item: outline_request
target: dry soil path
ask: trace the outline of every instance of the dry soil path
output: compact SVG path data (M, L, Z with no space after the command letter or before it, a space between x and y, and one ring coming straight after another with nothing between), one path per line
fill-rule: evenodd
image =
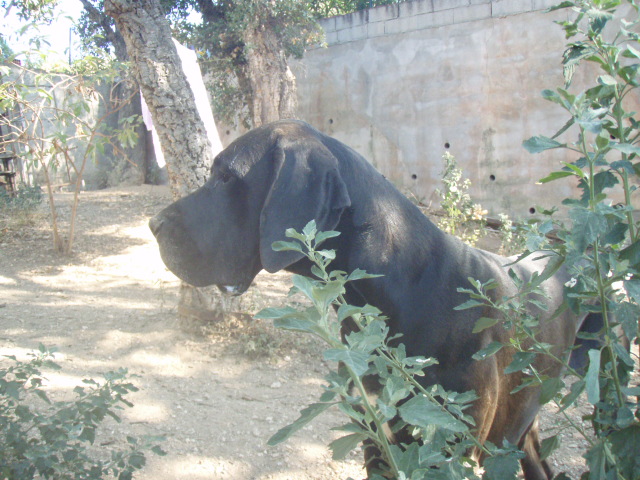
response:
M149 456L147 467L135 477L146 480L251 479L331 480L363 477L360 452L355 451L344 461L332 461L326 446L337 434L329 429L345 422L336 412L328 412L287 443L269 448L265 442L274 432L296 418L300 409L319 397L326 368L316 343L274 331L270 326L246 320L219 325L197 336L181 330L175 315L178 281L166 270L159 257L157 247L147 227L148 218L170 202L167 188L145 186L82 193L74 253L71 257L59 257L52 252L49 227L44 216L38 225L0 235L0 355L12 354L23 358L41 342L58 348L57 359L63 371L49 374L47 387L57 399L72 398L71 389L84 378L101 378L102 373L126 366L140 390L129 398L136 406L123 412L123 423L109 423L99 439L100 446L123 443L126 434L166 435L166 457ZM246 300L247 310L254 312L266 303L282 304L288 285L287 275L261 275ZM574 449L582 446L578 439L568 438L567 446L552 462L577 474L582 460ZM68 214L71 195L58 194L62 219Z

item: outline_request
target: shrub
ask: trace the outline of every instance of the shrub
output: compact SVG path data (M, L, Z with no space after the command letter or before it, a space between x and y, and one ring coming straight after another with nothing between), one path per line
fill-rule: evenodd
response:
M442 175L443 189L437 191L441 198L441 205L444 215L438 222L438 226L447 233L458 236L462 241L474 246L485 233L484 229L486 222L484 217L487 213L480 205L473 202L468 192L472 181L463 178L462 170L458 166L454 156L448 153L443 154L444 168Z
M0 189L0 241L6 236L20 232L23 227L35 225L45 217L38 207L42 202L42 193L39 187L32 187L22 186L15 196L10 196L5 189Z
M148 437L141 439L127 437L127 447L120 449L100 449L100 456L107 459L96 458L98 452L92 452L88 449L94 443L100 424L108 417L120 422L117 411L133 405L124 397L138 388L127 381L127 371L123 369L106 374L104 384L91 380L83 380L84 386L74 387L75 400L67 402L51 401L44 388L43 368L59 370L59 366L54 362L52 352L41 345L38 353L31 354L31 360L26 362L19 361L13 356L4 357L9 365L0 367L0 478L10 480L23 480L36 478L53 479L99 479L110 476L123 480L131 479L133 472L142 468L146 462L144 451L150 449L157 454L164 455L159 446L151 446L160 438Z
M564 411L584 392L594 411L588 417L593 427L593 434L577 429L590 445L584 455L589 470L582 478L596 479L615 478L619 480L640 478L640 463L635 446L640 442L640 412L636 398L640 392L638 387L629 387L629 380L637 371L637 362L625 347L626 340L637 344L640 295L640 236L631 199L632 193L638 188L640 124L629 109L629 99L638 97L640 59L638 27L640 23L639 8L635 1L605 0L564 1L555 8L572 8L576 14L574 19L560 23L570 41L564 54L565 88L543 91L543 97L565 109L570 119L553 137L537 136L523 142L529 152L537 153L560 148L575 152L577 160L565 163L562 169L540 181L547 182L570 178L577 180L582 195L564 200L571 224L567 225L549 217L542 222L545 231L556 230L560 242L550 244L543 236L533 237L525 256L540 248L553 260L545 276L563 264L574 278L565 286L566 306L579 315L591 313L603 316L603 329L580 336L586 341L602 338L602 346L594 345L588 352L590 363L586 374L568 370L575 378L569 393L564 394L559 383L553 386L544 379L530 380L547 387L546 399L557 402ZM579 93L569 92L574 72L585 61L600 68L595 85ZM615 19L616 10L624 4L630 9L624 19ZM546 444L558 445L560 439L551 436ZM565 133L574 140L560 141ZM531 353L548 354L545 350ZM619 336L622 330L627 338Z

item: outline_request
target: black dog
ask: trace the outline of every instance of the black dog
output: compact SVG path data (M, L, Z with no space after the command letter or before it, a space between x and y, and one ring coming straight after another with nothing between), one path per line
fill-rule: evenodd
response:
M484 361L473 361L472 355L493 341L508 342L509 334L500 324L473 335L472 330L479 316L492 317L496 312L481 309L453 310L468 299L456 289L468 285L469 276L484 282L494 278L501 286L491 293L498 299L516 292L505 266L511 260L468 246L441 231L361 156L343 144L298 121L282 121L253 130L234 142L216 157L209 180L202 188L166 208L149 222L159 242L161 255L168 268L183 280L196 286L215 285L230 293L242 294L262 268L272 273L282 269L308 275L310 265L298 252L273 252L272 242L285 239L285 229L292 227L300 231L309 220L315 219L319 230L337 230L342 234L325 245L338 253L332 268L349 271L359 268L383 277L349 283L346 300L353 305L373 304L387 316L391 333L401 333L408 355L433 356L440 364L427 370L432 376L425 381L441 383L446 389L460 391L475 390L479 397L470 412L476 422L478 439L501 445L504 438L526 452L522 464L526 480L551 479L550 467L538 457L539 443L536 418L540 407L538 389L526 388L513 395L509 393L522 382L522 373L503 374L514 353L506 348ZM567 313L542 323L539 340L557 346L557 354L573 345L581 321ZM568 280L557 275L543 283L548 309L534 313L548 317L562 304L563 283ZM544 261L524 260L511 267L524 280L543 267ZM548 376L559 375L562 366L540 355L533 365Z

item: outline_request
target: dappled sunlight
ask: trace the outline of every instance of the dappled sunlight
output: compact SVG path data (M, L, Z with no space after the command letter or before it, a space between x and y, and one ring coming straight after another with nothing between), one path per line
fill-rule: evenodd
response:
M16 283L17 283L15 279L9 278L2 275L0 275L0 285L6 286L9 285L16 285Z
M134 300L127 298L125 303L118 303L114 304L113 299L119 297L119 290L124 298L127 288L133 288L126 283L112 282L102 279L101 285L105 291L112 290L111 294L98 297L92 294L90 286L85 286L80 290L59 289L50 291L42 290L40 294L35 295L19 290L13 291L10 299L12 304L18 301L28 302L31 308L58 309L63 314L63 309L74 308L109 308L116 313L119 309L134 310L148 310L152 308L156 308L159 302L160 295L164 295L160 286L154 291L153 287L145 287L151 290L146 298ZM33 281L34 285L40 285L39 281ZM109 318L113 318L115 314L110 314Z
M168 271L160 257L159 251L152 234L146 223L118 230L118 235L144 241L143 244L133 244L116 254L101 256L91 263L96 266L110 266L112 272L118 273L122 270L126 270L126 275L129 280L135 280L147 282L151 279L155 282L162 281L179 283L178 279ZM101 234L99 231L94 233Z
M162 263L155 240L147 226L148 216L160 210L165 198L146 196L146 188L140 196L133 189L122 197L117 191L87 192L82 197L76 248L69 258L54 255L47 236L32 236L29 245L16 240L0 277L0 355L13 355L26 362L39 343L56 348L55 361L63 368L59 371L44 369L45 388L54 401L75 399L74 388L91 378L102 385L106 372L128 369L127 381L140 389L125 396L134 406L117 411L123 422L109 421L100 431L100 443L125 445L127 436L161 435L167 438L162 444L166 457L147 456L147 467L135 475L138 480L188 480L209 479L260 480L361 478L361 458L334 463L325 445L335 436L328 427L344 423L329 412L289 442L270 449L266 444L268 437L297 417L299 411L321 394L325 367L306 340L285 339L256 323L240 321L219 326L216 334L205 329L197 335L183 332L176 314L180 282ZM251 290L252 296L243 304L251 311L270 305L284 303L289 286L288 274L260 275ZM256 356L245 355L251 341L262 347L252 351Z
M174 332L170 330L163 332L150 332L141 339L139 332L133 332L123 331L119 329L112 329L101 334L101 338L94 341L94 348L107 355L111 355L117 352L128 351L135 347L137 351L156 345L162 344L173 336ZM165 351L164 354L170 353Z
M193 366L189 364L185 364L179 355L139 350L127 356L126 364L133 365L146 368L148 372L156 375L180 377L190 376L194 374Z
M231 479L235 480L244 478L246 479L251 478L249 474L250 470L249 466L242 462L222 458L198 456L194 455L181 455L180 458L170 457L152 461L148 468L144 469L136 478L145 479L155 479L161 472L163 476L179 479L191 479L195 480L202 479Z
M43 377L44 375L45 380L42 385L47 392L55 392L60 393L64 392L68 393L78 386L87 388L88 386L83 383L83 379L88 379L87 375L70 374L63 371L45 371ZM100 383L104 383L104 378L102 376L91 379Z
M16 358L19 361L23 362L31 360L35 354L35 350L32 348L27 348L16 346L4 346L0 348L0 358L7 357L11 356ZM3 333L8 336L12 335L11 330L3 330ZM62 357L60 354L56 354L56 361Z
M319 457L329 455L329 451L326 445L324 445L318 442L311 442L304 440L297 439L295 443L296 457L305 461L312 462ZM314 424L311 424L307 430L312 430Z
M133 423L161 424L161 423L166 421L170 416L170 410L168 406L160 402L135 400L132 408L126 410L122 416L126 416L127 421Z
M143 285L150 288L160 288L164 286L179 286L179 280L167 270L160 258L157 248L152 248L148 246L133 246L115 255L101 257L92 261L90 265L66 265L58 268L20 274L14 279L0 276L0 284L4 284L19 287L22 280L28 280L43 287L61 290L73 290L79 292L95 292L96 284L101 288L107 288L130 287L134 285Z
M310 375L300 379L300 383L310 386L317 386L319 393L323 391L320 387L327 385L327 381L323 377L315 375ZM329 371L327 368L327 372Z
M113 225L109 225L87 230L85 234L96 235L113 235L127 238L144 240L145 242L153 239L153 236L146 223L136 223L135 225L127 226Z

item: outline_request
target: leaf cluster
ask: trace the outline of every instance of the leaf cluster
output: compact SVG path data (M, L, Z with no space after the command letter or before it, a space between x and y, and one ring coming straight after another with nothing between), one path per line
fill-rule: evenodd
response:
M325 18L339 15L343 15L384 5L388 5L400 3L406 0L312 0L309 4L309 8L320 18Z
M158 437L148 437L141 439L128 436L126 448L107 450L108 456L102 448L101 458L96 458L96 452L91 452L90 447L94 444L99 427L108 416L120 423L119 410L133 405L126 398L127 394L137 391L136 387L127 380L127 371L123 369L106 374L103 384L89 379L74 389L75 401L52 401L44 387L43 369L59 370L60 366L54 362L53 352L41 345L38 353L31 354L32 359L24 363L9 355L0 367L0 475L4 479L24 480L33 478L56 479L68 478L81 479L101 479L107 475L123 480L131 479L133 472L144 467L146 460L144 451L149 449L159 455L164 455L162 449L154 443L162 440Z
M439 220L438 225L445 232L458 237L470 245L475 245L485 233L484 227L486 222L484 217L486 213L479 204L474 203L468 192L472 182L468 179L463 179L463 174L455 159L450 153L446 152L443 156L444 166L442 177L443 189L437 191L441 199L440 204L444 214Z
M53 19L55 6L56 6L59 0L0 0L0 5L6 12L14 8L18 16L23 20L33 21L43 23L50 23Z
M319 248L325 240L338 236L339 232L318 232L313 221L300 232L290 229L285 234L294 241L276 242L272 247L277 251L292 250L304 254L313 264L311 277L294 275L292 293L303 293L312 304L303 310L291 307L271 308L261 311L256 318L273 320L275 327L318 336L328 345L323 358L335 366L326 377L326 384L320 399L303 410L297 420L277 432L268 442L272 446L284 441L329 408L337 408L350 421L334 429L345 434L330 444L334 459L341 459L363 442L376 447L380 470L369 478L379 480L385 478L410 479L455 479L478 478L474 472L475 462L467 456L471 448L480 448L492 458L485 466L484 479L514 479L518 469L518 460L522 455L514 446L506 444L500 447L488 444L480 445L471 432L475 421L465 412L477 397L473 392L450 392L428 381L428 369L437 363L436 359L407 355L400 338L391 336L385 320L378 309L369 305L357 306L348 304L344 298L347 283L370 280L377 277L357 269L350 274L340 271L327 271L336 251ZM387 436L386 426L404 441L397 443Z
M511 276L520 293L510 298L493 299L491 293L495 285L472 281L473 289L463 289L471 298L462 308L489 306L502 312L504 327L515 332L508 345L518 350L505 372L525 372L525 379L519 389L535 386L541 389L541 403L554 402L565 419L562 426L577 431L589 444L584 454L588 468L583 479L631 479L640 477L640 461L628 449L637 447L640 436L640 411L637 399L640 390L629 383L637 368L637 360L625 345L638 342L638 319L640 311L640 241L632 198L640 183L640 125L630 99L637 99L640 62L638 27L640 23L639 8L635 1L601 0L566 1L551 9L570 8L575 12L575 19L559 23L570 40L564 55L565 84L563 88L542 91L543 97L565 110L570 118L554 136L536 136L524 142L524 147L533 154L555 149L569 150L576 160L563 162L563 168L542 179L542 183L572 179L579 186L580 196L563 201L568 213L569 225L551 218L552 211L531 230L527 243L527 250L522 256L549 257L549 262L543 273L528 280ZM552 317L569 308L580 318L592 314L603 320L599 332L578 333L578 338L588 346L588 366L585 371L573 368L567 360L567 352L556 352L552 346L537 340L542 306L538 300L544 296L540 282L562 267L571 278L564 286L565 302L558 312L547 312ZM574 73L582 63L590 63L599 69L596 85L576 93L570 89ZM541 354L563 364L572 381L549 377L533 368L534 361ZM583 419L591 423L592 431L588 431L565 414L583 393L593 412ZM542 441L545 456L560 445L559 431ZM475 355L485 359L505 346L496 342ZM495 322L481 318L476 325L476 331L493 326ZM617 17L616 11L624 4L632 13L623 19ZM560 242L550 242L544 235L553 230Z

